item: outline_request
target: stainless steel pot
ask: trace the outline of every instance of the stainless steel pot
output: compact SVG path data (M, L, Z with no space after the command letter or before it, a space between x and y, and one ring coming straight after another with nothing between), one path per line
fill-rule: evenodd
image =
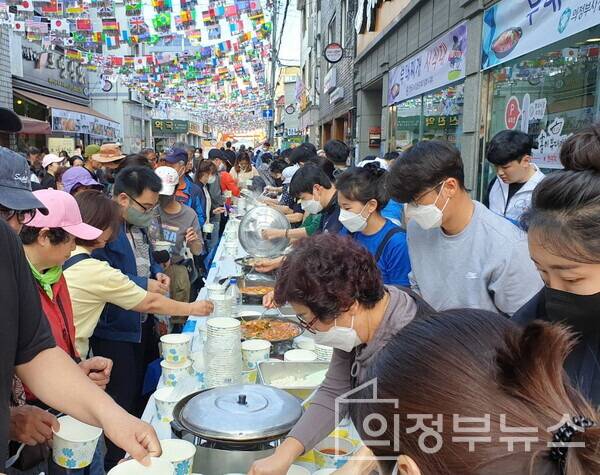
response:
M234 385L201 391L190 395L180 401L175 407L172 428L177 437L190 441L196 445L197 449L194 461L194 471L206 475L221 475L225 473L247 473L253 462L270 455L301 416L302 408L298 399L282 390L268 386L256 385Z

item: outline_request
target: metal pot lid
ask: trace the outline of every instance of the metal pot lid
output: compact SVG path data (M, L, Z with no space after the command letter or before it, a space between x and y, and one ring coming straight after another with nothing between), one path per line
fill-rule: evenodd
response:
M288 433L302 415L302 408L299 400L287 392L270 386L258 385L234 385L211 389L200 393L189 400L180 412L180 421L184 427L191 431L197 436L211 440L215 440L235 442L253 441L283 436Z
M280 238L271 240L267 240L262 237L262 230L266 228L272 228L284 230L290 229L290 224L285 215L277 210L266 206L259 206L247 212L241 221L239 228L238 235L241 245L248 254L255 257L275 257L281 255L289 244L288 238Z

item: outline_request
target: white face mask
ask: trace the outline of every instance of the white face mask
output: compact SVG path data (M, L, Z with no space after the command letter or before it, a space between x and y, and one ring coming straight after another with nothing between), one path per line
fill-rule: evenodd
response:
M195 152L194 156L195 158L199 158L200 157L200 153L199 152Z
M366 207L366 203L360 213L356 213L343 209L340 210L339 219L340 223L351 233L361 232L366 228L368 219L361 215Z
M210 176L207 183L210 184L211 184L215 183L216 179L216 176L212 175L214 176Z
M443 189L444 183L442 186L434 203L429 205L416 205L412 203L409 203L406 208L406 215L409 220L413 218L422 229L427 230L440 227L442 225L443 213L450 199L448 198L441 211L436 205Z
M340 327L335 324L333 328L325 332L316 331L314 337L315 343L323 345L342 350L342 351L349 352L362 343L356 331L353 327L354 321L354 317L352 317L352 322L351 327Z
M315 215L319 213L323 210L323 208L319 201L313 199L311 200L301 200L301 208L306 212L310 214Z

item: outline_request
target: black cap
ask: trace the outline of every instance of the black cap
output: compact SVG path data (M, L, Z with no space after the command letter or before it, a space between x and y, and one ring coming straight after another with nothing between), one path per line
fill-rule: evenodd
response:
M223 157L223 153L220 149L212 148L208 153L208 159L213 160L218 159L222 159Z
M0 147L0 205L8 209L19 211L24 210L39 209L43 214L47 214L47 210L42 203L33 194L31 190L31 172L28 164L25 158L13 151L4 147Z
M19 132L22 128L22 124L21 120L17 114L13 110L6 108L0 107L0 130L11 132Z

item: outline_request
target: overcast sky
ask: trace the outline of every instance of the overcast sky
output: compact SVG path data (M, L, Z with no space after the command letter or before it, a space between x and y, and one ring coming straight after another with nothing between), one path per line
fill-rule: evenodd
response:
M283 26L283 36L281 39L281 46L279 54L280 61L284 65L299 65L300 59L300 55L301 33L300 29L301 25L301 12L296 9L296 0L290 0L287 14L285 22ZM278 24L281 32L281 26L285 9L286 0L279 0L279 17Z

